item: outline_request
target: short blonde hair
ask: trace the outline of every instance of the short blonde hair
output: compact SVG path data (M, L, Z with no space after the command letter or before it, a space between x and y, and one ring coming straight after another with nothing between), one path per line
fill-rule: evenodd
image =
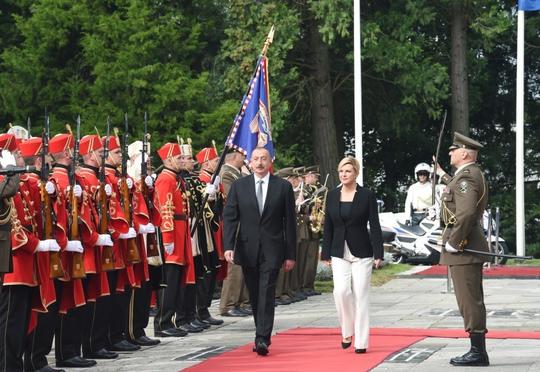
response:
M357 159L351 156L346 156L340 161L337 168L338 172L339 172L340 169L346 165L351 165L356 173L357 174L359 174L360 166L360 165Z

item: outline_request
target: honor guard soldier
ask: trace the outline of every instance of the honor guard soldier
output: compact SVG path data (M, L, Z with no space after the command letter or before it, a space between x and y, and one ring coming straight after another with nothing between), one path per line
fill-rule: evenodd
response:
M87 318L85 316L87 309L82 278L86 275L84 269L84 250L78 234L79 227L78 216L79 206L83 199L82 187L75 182L76 161L75 156L75 137L70 133L61 133L51 138L49 142L49 153L52 159L52 172L49 178L56 188L55 201L56 226L64 233L57 235L57 239L62 249L62 261L65 275L61 283L61 299L59 305L59 314L56 324L55 337L55 352L56 366L63 367L83 368L94 366L96 361L80 357L82 340L81 326Z
M242 317L252 315L252 311L249 302L249 296L242 272L241 266L234 264L228 264L228 268L227 275L223 282L219 308L221 316ZM231 151L225 155L225 162L221 169L220 175L225 197L226 198L232 183L243 176L241 169L244 164L245 159L245 155L236 151Z
M150 144L146 143L146 149L142 141L136 141L128 146L129 161L127 170L129 175L136 182L132 188L133 222L138 233L137 240L141 262L132 264L137 285L131 289L128 318L128 331L130 343L141 346L151 346L159 344L160 340L146 337L145 329L148 325L152 288L150 281L150 272L148 262L148 257L154 258L160 254L156 235L156 229L153 223L154 213L152 198L154 180L148 173L148 168L150 148ZM144 160L146 167L141 164ZM142 168L145 168L143 173Z
M485 345L486 323L486 312L483 295L482 271L483 263L488 260L486 256L465 252L465 248L488 252L489 248L483 232L482 221L482 216L487 204L488 194L488 187L481 168L476 164L478 152L483 146L475 140L456 132L454 136L453 144L449 147L450 162L456 169L454 176L450 176L437 166L437 171L446 187L442 194L441 221L444 228L443 239L444 248L441 255L440 263L449 267L455 290L455 294L460 312L464 320L465 330L469 333L471 346L470 351L459 357L452 358L450 364L458 366L489 366L489 360Z
M172 319L179 304L183 302L183 292L186 284L193 284L195 280L190 233L190 227L188 223L189 205L184 182L179 175L181 168L181 152L180 145L176 143L167 143L158 150L158 154L162 160L164 168L157 178L154 187L154 204L159 212L159 227L161 231L164 250L164 265L163 265L165 288L160 289L158 296L159 310L154 320L155 335L159 337L179 337L186 336L186 332L175 327Z
M209 327L197 320L197 284L201 279L204 274L201 269L202 262L201 257L201 246L206 246L206 239L203 222L201 218L200 225L191 238L191 244L195 273L195 283L188 283L184 288L183 297L183 301L177 303L175 322L176 327L188 333L198 333ZM184 144L182 139L180 143L181 155L180 177L184 182L189 208L188 222L191 229L196 215L202 200L201 195L203 186L194 171L195 163L192 154L191 140L188 138L188 144ZM198 242L200 237L204 239L202 242Z
M200 195L203 199L206 193L209 198L205 206L202 206L202 198L198 208L203 208L203 218L204 233L206 237L206 250L205 254L201 254L201 258L206 269L201 281L197 282L197 317L200 322L210 325L219 325L223 324L223 320L213 318L209 312L217 281L223 280L226 274L226 263L223 254L223 223L222 218L224 202L223 201L223 189L221 185L219 176L218 174L212 184L212 177L216 170L219 161L219 157L214 147L203 148L195 157L201 168L198 179L204 188L204 193ZM199 234L203 232L202 228Z
M319 177L320 175L318 166L306 167L306 172L304 178L310 201L307 208L307 212L309 217L309 234L307 243L304 270L300 276L301 291L308 296L319 295L322 293L315 291L314 287L319 257L319 247L321 235L321 231L324 221L321 219L324 218L324 203L328 189L319 183Z
M2 239L0 239L0 293L2 289L3 275L12 271L11 241L10 237L11 227L11 209L12 203L11 198L17 193L19 185L19 174L14 175L0 176L0 235ZM0 167L4 169L15 165L13 157L9 154L5 159L0 153ZM7 154L10 152L1 148L2 152ZM1 135L5 138L6 135ZM10 159L13 163L12 165Z
M22 141L19 145L20 153L27 166L34 166L37 173L27 173L21 176L22 185L20 189L25 199L30 200L28 208L35 222L35 232L38 237L49 242L49 252L36 252L36 272L39 283L39 291L42 308L33 312L32 320L37 322L32 332L28 335L24 360L25 371L35 371L43 368L54 371L48 364L46 357L51 350L58 316L58 305L57 298L61 299L61 284L58 279L64 279L65 273L61 264L59 239L65 248L66 243L65 236L56 221L56 211L58 207L53 199L56 189L53 183L48 180L48 155L47 146L43 146L42 138L34 137Z
M20 192L12 196L11 207L9 208L11 223L12 271L4 275L3 287L0 293L0 365L7 371L23 371L23 357L25 342L30 320L34 290L38 285L35 252L49 252L50 241L40 241L35 234L36 225L32 215L31 200L26 192ZM11 166L24 166L24 161L20 155L15 137L11 134L0 134L0 150L2 150L2 164L4 168ZM6 215L4 220L9 219Z
M135 351L140 349L140 346L130 343L127 339L128 333L126 327L128 320L129 304L131 289L138 285L133 269L133 265L128 256L128 244L135 244L136 254L139 254L135 239L137 234L133 226L128 222L124 213L124 205L130 205L129 194L126 201L122 201L121 186L124 181L129 193L133 186L133 181L130 177L122 178L118 169L122 161L122 148L117 134L113 136L101 138L103 147L108 146L108 155L105 160L105 173L106 183L112 187L112 194L109 200L109 207L112 217L115 210L117 214L115 220L122 225L123 230L115 231L115 224L109 224L113 241L113 248L114 270L107 272L109 284L110 296L106 299L110 310L108 314L108 342L106 347L107 351L120 352Z
M291 282L293 291L303 299L308 298L302 291L303 278L306 268L309 243L311 237L310 230L310 212L311 198L310 187L305 181L306 171L306 167L301 167L293 169L300 179L300 184L295 191L296 200L297 218L297 263L291 273L294 279Z
M128 229L127 224L121 218L117 218L117 214L120 208L115 199L111 199L113 187L105 182L105 168L104 149L100 137L96 135L85 135L79 142L80 152L83 162L77 172L77 183L81 185L84 192L80 208L79 218L81 219L81 239L84 249L84 263L86 275L85 286L88 305L88 316L83 323L83 354L85 358L98 359L112 359L117 358L119 354L107 350L110 313L112 310L107 272L114 270L112 251L113 243L108 224L117 224L115 239L119 237L118 226L125 234Z
M290 272L286 272L282 269L280 269L276 282L276 286L275 303L278 305L287 305L298 301L298 299L291 296L290 289ZM287 167L279 170L275 175L287 180L294 188L298 187L299 182L293 167Z

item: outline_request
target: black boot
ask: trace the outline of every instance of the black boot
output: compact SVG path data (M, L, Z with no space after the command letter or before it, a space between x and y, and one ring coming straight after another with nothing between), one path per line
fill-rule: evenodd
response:
M459 357L452 358L449 363L456 366L489 366L489 360L488 355L486 351L485 340L485 333L470 333L471 349L465 354Z

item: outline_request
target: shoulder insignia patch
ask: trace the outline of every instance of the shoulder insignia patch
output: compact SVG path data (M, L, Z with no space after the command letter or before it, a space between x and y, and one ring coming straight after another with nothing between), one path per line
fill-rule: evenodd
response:
M459 191L462 193L467 193L469 189L469 186L467 182L465 181L463 181L459 183Z

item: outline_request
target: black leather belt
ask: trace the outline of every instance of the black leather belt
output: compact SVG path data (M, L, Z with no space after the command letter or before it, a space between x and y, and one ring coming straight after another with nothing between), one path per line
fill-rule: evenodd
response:
M185 214L174 214L173 218L175 219L173 220L178 220L187 221L187 215Z

